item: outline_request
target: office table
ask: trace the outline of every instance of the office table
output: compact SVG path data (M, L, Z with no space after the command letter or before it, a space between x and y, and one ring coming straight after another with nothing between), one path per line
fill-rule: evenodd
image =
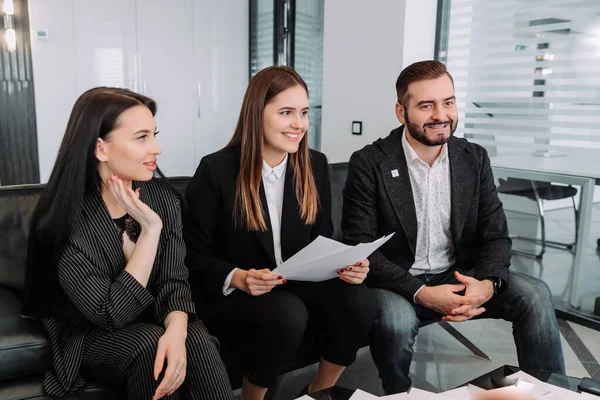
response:
M532 150L511 152L490 157L491 164L496 178L500 177L504 178L511 177L531 180L569 184L581 187L580 194L578 240L574 250L573 278L571 282L569 304L575 308L580 308L579 289L582 278L582 264L585 252L585 245L590 232L593 204L594 188L597 180L600 180L600 149L560 149L564 156L547 157L534 156Z

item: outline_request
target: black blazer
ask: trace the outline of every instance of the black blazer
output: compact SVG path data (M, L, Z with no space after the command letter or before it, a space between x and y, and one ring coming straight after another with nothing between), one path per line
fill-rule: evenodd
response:
M187 215L184 219L184 237L187 247L186 263L190 271L190 279L196 304L203 304L207 307L199 307L199 312L204 315L209 304L215 305L225 298L222 292L223 285L227 276L235 267L246 270L267 268L273 270L276 266L271 227L264 188L261 181L260 195L264 218L267 224L267 231L253 231L235 226L233 217L237 178L240 167L240 149L237 145L203 157L186 190ZM319 198L320 205L316 221L313 225L306 225L299 215L299 207L295 193L293 168L289 163L286 169L281 224L281 253L284 261L306 246L319 235L330 237L333 232L333 225L331 221L331 194L328 164L325 155L310 149L311 164Z
M410 179L401 140L403 132L403 126L392 131L389 136L363 148L352 155L344 191L342 230L346 243L369 242L389 233L396 232L391 239L370 257L370 272L366 281L368 285L394 291L412 300L414 294L423 284L408 272L415 260L415 251L417 236L417 219ZM451 181L451 232L456 261L455 268L460 271L476 268L475 278L498 277L507 282L511 245L505 215L497 193L489 158L485 149L464 139L452 137L448 144ZM397 178L392 175L393 169L399 171Z
M118 330L132 323L140 321L162 324L166 316L172 311L195 312L188 279L188 271L184 266L185 250L182 234L180 202L167 183L158 178L147 182L133 182L134 189L140 187L140 199L161 217L163 224L154 265L146 289L125 270L126 262L121 242L113 222L99 193L87 195L68 242L65 247L57 268L61 294L56 304L52 305L42 320L48 334L52 351L53 369L46 373L44 385L48 393L54 396L62 396L83 387L84 382L79 373L86 333L93 328L109 331Z

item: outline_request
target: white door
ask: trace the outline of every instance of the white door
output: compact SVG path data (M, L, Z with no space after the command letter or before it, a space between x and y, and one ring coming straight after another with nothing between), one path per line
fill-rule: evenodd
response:
M137 81L136 58L137 46L135 0L105 0L101 1L73 1L74 23L75 33L74 37L75 47L77 89L79 94L93 87L102 86L124 87L133 90L137 90Z
M159 104L156 119L157 127L160 132L157 139L163 150L158 163L162 171L168 176L191 176L194 171L194 120L196 113L196 88L193 71L193 15L192 0L137 0L137 26L138 62L140 83L139 92L152 98Z
M248 2L239 0L193 0L194 14L194 67L197 109L195 115L195 161L197 165L202 156L218 150L227 144L234 132L243 98L248 82L249 71Z

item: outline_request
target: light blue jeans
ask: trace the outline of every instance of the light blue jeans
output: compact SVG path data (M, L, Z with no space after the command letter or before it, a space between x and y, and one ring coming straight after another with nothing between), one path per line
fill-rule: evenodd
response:
M513 322L513 333L520 367L525 370L547 371L565 375L565 368L559 330L551 295L549 288L543 281L521 273L510 271L507 287L483 306L487 309L479 318L499 318ZM380 313L375 323L375 333L370 342L371 354L379 372L384 391L389 394L404 392L411 387L409 372L415 340L421 321L440 319L441 315L432 310L413 303L397 293L373 287L373 292L377 300ZM429 286L458 283L454 277L452 270L438 275L426 274L417 277ZM475 270L463 273L473 277Z

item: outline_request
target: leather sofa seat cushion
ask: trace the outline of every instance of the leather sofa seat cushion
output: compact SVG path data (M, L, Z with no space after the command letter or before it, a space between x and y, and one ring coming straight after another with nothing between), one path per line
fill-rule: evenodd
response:
M0 399L5 400L21 400L25 399L46 400L56 400L56 398L46 395L43 386L44 374L42 373L8 381L0 383ZM121 388L115 388L103 387L93 384L88 384L85 390L68 395L60 400L126 400L125 391Z
M21 318L22 304L8 289L0 288L0 382L11 378L24 376L44 371L50 368L51 364L50 350L43 327L39 321Z

